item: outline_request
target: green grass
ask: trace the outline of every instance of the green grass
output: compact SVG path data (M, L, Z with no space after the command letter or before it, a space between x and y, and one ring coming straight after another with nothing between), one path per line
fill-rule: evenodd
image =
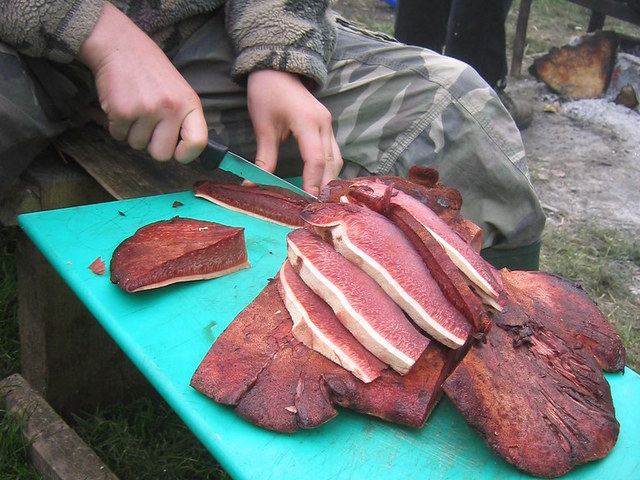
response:
M19 419L8 415L4 409L0 408L0 479L24 480L39 479L40 477L31 466L29 462L28 451L28 445L21 439L21 423Z
M567 223L557 227L547 227L543 236L540 269L555 273L580 284L596 303L618 332L626 348L627 354L627 364L637 372L640 367L640 317L639 292L634 290L633 285L639 286L638 279L640 275L640 242L628 233L601 227L596 225Z
M0 378L19 371L20 367L20 360L19 356L20 344L17 323L16 267L15 260L16 236L17 232L15 228L0 228Z
M17 316L17 302L15 260L16 236L16 229L0 227L0 379L20 371L20 347ZM26 480L40 478L31 467L28 457L28 445L22 440L20 426L20 419L8 415L5 409L0 407L0 479L22 479Z
M189 479L196 480L229 479L229 477L171 409L160 397L154 396L150 398L140 398L130 403L102 408L91 414L78 415L74 417L74 428L79 434L109 466L120 478L150 479Z

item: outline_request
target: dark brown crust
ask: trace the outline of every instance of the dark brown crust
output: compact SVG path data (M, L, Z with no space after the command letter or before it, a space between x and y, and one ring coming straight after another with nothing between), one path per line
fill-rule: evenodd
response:
M504 285L507 295L507 304L502 312L493 314L494 327L487 337L487 344L475 344L462 362L444 383L444 388L469 425L476 430L494 452L523 471L540 477L555 477L565 474L576 465L604 457L616 443L619 430L608 384L592 351L581 339L584 334L601 344L603 336L599 333L593 334L591 329L604 330L607 341L603 348L617 353L619 358L624 359L622 344L595 306L574 286L542 272L509 272L503 269ZM608 359L616 366L621 360Z
M441 394L440 383L452 365L445 349L433 343L404 378L387 368L377 380L368 384L360 381L347 371L295 340L291 333L292 323L278 292L278 279L271 282L255 300L244 309L214 343L192 377L191 386L217 402L236 407L236 412L250 422L267 429L283 432L293 432L300 428L313 428L333 418L338 413L332 405L342 405L356 411L415 428L422 427Z

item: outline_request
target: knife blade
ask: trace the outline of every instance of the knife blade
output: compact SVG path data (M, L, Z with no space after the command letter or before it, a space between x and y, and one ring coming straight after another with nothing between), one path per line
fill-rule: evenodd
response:
M226 171L257 184L275 186L291 190L296 193L316 199L317 198L289 182L257 166L253 163L230 151L228 147L213 140L209 139L205 148L200 157L201 164L205 169L210 170L218 168Z

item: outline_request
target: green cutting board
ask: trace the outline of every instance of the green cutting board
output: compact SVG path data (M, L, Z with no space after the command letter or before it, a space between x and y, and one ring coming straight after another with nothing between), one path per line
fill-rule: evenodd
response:
M185 192L28 214L19 217L19 224L101 324L232 477L239 479L372 479L520 479L529 478L493 454L467 425L450 401L445 398L437 406L423 429L417 430L398 426L342 409L336 418L321 427L292 434L280 434L258 428L237 417L230 408L216 404L189 386L191 377L215 339L242 309L256 297L277 272L286 255L285 237L289 229L226 210ZM158 290L127 294L111 283L108 275L96 275L87 267L100 255L107 264L118 244L148 223L171 218L177 215L244 227L251 268L217 279L172 285ZM617 415L621 427L619 440L611 453L604 459L575 468L566 478L599 480L607 478L625 479L640 478L640 408L640 376L627 368L624 374L608 374Z

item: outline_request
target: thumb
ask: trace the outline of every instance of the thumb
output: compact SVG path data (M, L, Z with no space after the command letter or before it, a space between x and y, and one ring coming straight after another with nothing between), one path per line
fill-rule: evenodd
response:
M207 126L202 109L195 109L188 114L184 119L181 126L180 139L174 152L174 156L177 161L183 163L187 163L198 157L206 145L208 134Z

